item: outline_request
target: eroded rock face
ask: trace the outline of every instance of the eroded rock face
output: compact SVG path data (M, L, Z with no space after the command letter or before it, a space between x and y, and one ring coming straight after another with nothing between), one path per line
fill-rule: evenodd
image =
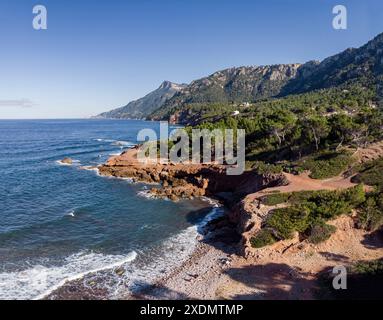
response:
M124 178L130 178L138 182L155 183L159 185L150 189L150 193L156 197L165 198L176 201L182 198L189 199L196 197L209 196L221 199L226 205L232 209L228 215L229 223L234 224L238 233L242 235L242 249L244 256L249 245L249 239L253 233L260 229L263 221L268 212L267 208L263 208L259 200L252 198L252 194L266 188L285 185L289 183L284 174L258 174L254 171L246 171L242 175L234 176L226 175L226 169L223 165L181 164L175 164L139 163L136 158L137 149L131 149L118 156L110 158L106 164L99 167L100 175Z
M257 249L252 248L250 241L251 238L259 232L262 228L262 226L270 213L277 208L281 208L287 205L286 204L282 204L274 206L269 206L262 204L261 199L257 198L254 199L251 194L243 199L234 207L228 217L233 221L235 221L237 233L242 236L241 246L240 247L241 255L247 257L250 255L255 253Z
M203 196L219 196L221 194L231 195L222 198L225 202L231 206L247 195L265 188L286 184L287 182L283 174L260 175L253 171L246 171L242 175L234 176L230 176L226 174L226 167L222 165L211 164L207 165L199 164L177 164L141 163L136 160L137 149L131 149L118 156L110 158L105 165L99 167L99 172L101 175L118 177L123 178L130 178L136 181L161 184L162 188L153 188L150 192L159 197L166 197L173 200Z

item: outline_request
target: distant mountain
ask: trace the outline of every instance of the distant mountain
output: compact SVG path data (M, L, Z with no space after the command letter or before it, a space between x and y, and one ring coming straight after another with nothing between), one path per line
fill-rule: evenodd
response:
M151 114L149 118L157 120L162 119L169 119L185 109L188 104L199 103L206 104L210 103L253 102L268 98L279 97L322 89L357 83L367 87L373 87L377 89L378 98L382 102L383 92L383 32L358 49L351 48L321 61L312 61L302 64L285 64L268 66L232 68L217 72L207 77L194 81L163 104L163 106Z
M207 77L194 81L167 101L164 105L153 113L150 117L154 119L159 119L179 108L186 104L195 103L211 103L220 102L224 103L231 102L248 102L268 98L280 94L282 89L289 81L295 77L301 64L282 64L280 65L241 67L228 69L217 72Z
M301 93L319 89L324 89L357 82L364 85L382 85L383 63L383 33L375 37L375 38L359 48L350 48L340 53L325 59L321 62L311 61L302 65L298 70L296 77L287 84L283 89L281 93L282 96L294 93Z
M321 61L312 61L302 64L283 64L267 66L254 66L231 68L216 72L209 76L192 82L188 85L179 85L166 81L156 90L142 98L132 102L125 106L99 115L98 117L111 118L145 118L157 120L174 118L178 119L179 112L188 112L186 107L191 104L234 103L256 102L263 99L283 97L293 94L298 94L320 89L324 89L356 83L366 87L375 87L381 102L383 95L383 32L360 48L351 48Z
M100 118L129 119L142 119L146 117L146 116L162 106L165 102L171 98L178 92L183 89L187 85L181 84L176 84L168 81L164 81L159 88L153 91L142 98L131 102L124 106L110 111L102 113L95 117Z

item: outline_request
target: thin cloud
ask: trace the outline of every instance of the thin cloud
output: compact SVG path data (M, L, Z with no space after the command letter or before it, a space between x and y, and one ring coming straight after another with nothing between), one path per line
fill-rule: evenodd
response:
M28 108L33 106L36 105L34 102L29 99L27 99L23 98L25 99L9 100L1 100L0 98L0 107L15 107Z

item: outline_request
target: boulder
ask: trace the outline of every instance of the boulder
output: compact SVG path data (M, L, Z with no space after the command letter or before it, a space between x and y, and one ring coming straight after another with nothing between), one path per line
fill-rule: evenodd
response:
M61 163L66 164L71 164L69 165L73 164L73 160L71 158L67 157L63 159L62 158Z

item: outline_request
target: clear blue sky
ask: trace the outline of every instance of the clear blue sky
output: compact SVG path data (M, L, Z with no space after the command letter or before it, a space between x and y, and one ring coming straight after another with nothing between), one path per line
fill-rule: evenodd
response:
M0 118L62 118L85 117L123 105L132 100L140 97L159 86L163 80L184 83L208 75L218 70L234 66L302 62L314 59L320 60L347 48L360 46L383 30L383 1L379 0L204 0L96 0L0 0ZM48 30L35 31L32 27L32 7L37 4L44 4L48 11ZM332 7L337 4L344 4L348 10L348 29L340 31L332 28Z

